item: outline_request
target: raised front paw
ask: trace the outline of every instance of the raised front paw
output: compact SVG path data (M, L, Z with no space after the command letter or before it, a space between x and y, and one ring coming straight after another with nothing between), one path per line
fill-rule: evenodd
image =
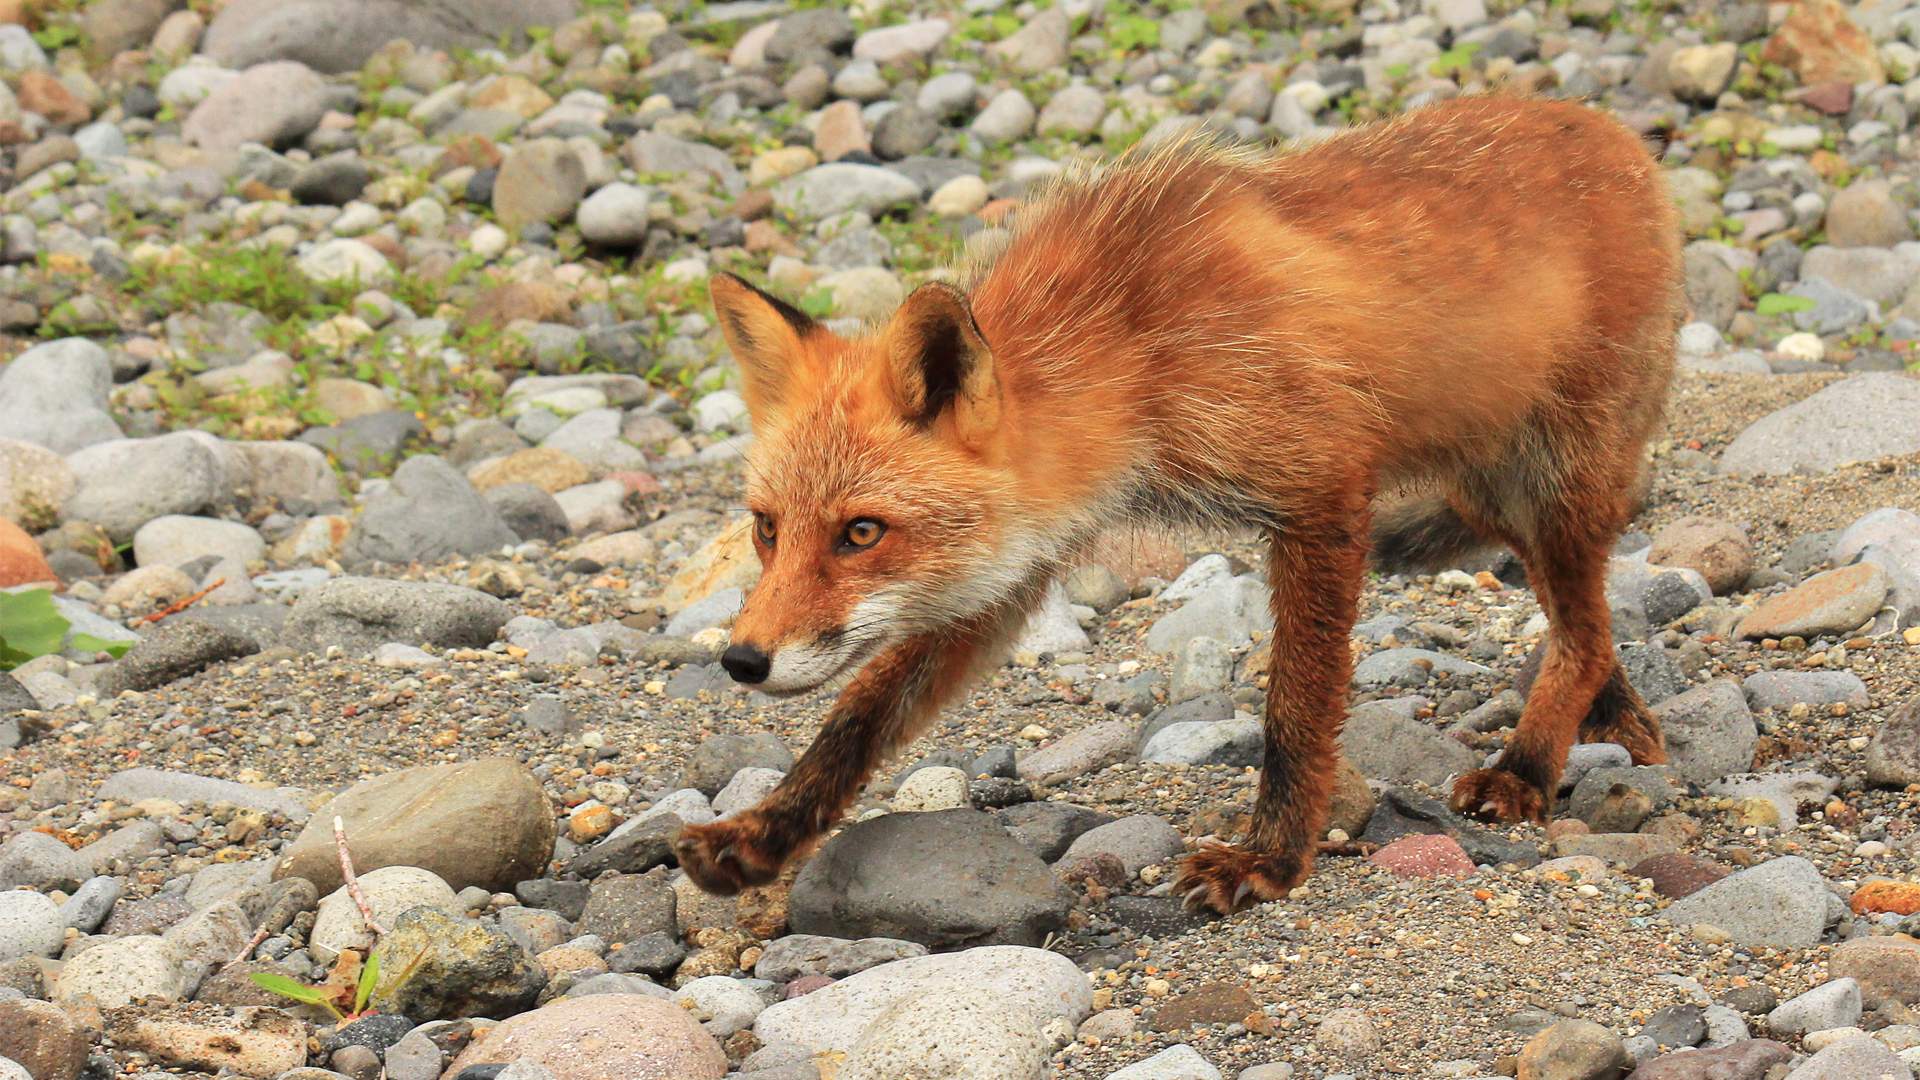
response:
M1477 770L1460 777L1455 783L1451 803L1456 812L1499 822L1545 821L1550 804L1546 794L1514 773L1500 769L1490 768Z
M791 851L791 845L779 840L768 818L749 811L737 817L683 828L674 841L674 851L680 866L701 890L720 895L733 895L749 887L770 882L778 876Z
M1188 856L1181 863L1174 890L1184 895L1187 907L1207 909L1225 915L1252 904L1283 898L1306 878L1311 869L1311 855L1290 855L1255 850L1241 845L1209 844Z

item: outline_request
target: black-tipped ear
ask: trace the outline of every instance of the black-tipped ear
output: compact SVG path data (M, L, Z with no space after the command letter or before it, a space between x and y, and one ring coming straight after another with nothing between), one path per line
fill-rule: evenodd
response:
M798 358L800 343L818 328L814 320L805 313L731 273L721 272L710 278L709 289L721 331L743 375L742 393L752 416L759 418L779 410L786 399L792 367Z
M974 319L966 295L952 285L936 282L921 286L908 296L893 316L886 333L892 381L903 416L925 428L950 417L961 442L976 447L999 426L1000 396L993 355Z

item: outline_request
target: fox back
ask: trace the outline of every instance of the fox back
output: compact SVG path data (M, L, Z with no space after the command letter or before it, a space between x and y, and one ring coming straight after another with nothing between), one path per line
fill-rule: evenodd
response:
M1269 156L1177 141L1065 179L1019 210L1013 234L991 255L911 294L887 324L848 339L729 274L712 282L721 327L739 364L754 429L747 494L765 575L734 625L733 640L765 661L760 681L771 692L805 691L852 669L890 643L1027 602L1108 527L1145 521L1289 528L1297 494L1338 482L1364 501L1390 489L1455 476L1499 488L1522 508L1556 477L1527 463L1563 459L1582 424L1601 414L1634 453L1658 419L1678 316L1678 230L1656 166L1632 133L1580 105L1478 97L1435 106L1298 151ZM1614 470L1638 468L1625 450Z

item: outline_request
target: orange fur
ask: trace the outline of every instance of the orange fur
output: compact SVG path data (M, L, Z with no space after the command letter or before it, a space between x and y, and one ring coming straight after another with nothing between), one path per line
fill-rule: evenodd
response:
M820 739L769 802L730 823L687 830L680 859L698 883L723 890L770 878L790 853L832 822L883 753L906 740L987 661L1055 576L1109 526L1140 521L1253 525L1270 533L1275 635L1267 714L1267 763L1250 835L1242 846L1201 850L1182 872L1192 899L1221 910L1282 895L1308 873L1324 824L1349 673L1348 649L1376 494L1415 485L1436 494L1473 533L1519 551L1553 624L1539 681L1500 768L1463 778L1455 799L1465 809L1512 818L1541 816L1582 719L1624 738L1645 761L1659 756L1659 729L1615 670L1601 585L1607 548L1628 517L1646 440L1659 417L1678 318L1678 229L1658 169L1633 134L1580 105L1476 97L1440 105L1272 158L1176 143L1067 180L1020 212L1015 234L993 257L965 270L965 293L943 284L918 289L884 328L848 341L731 276L713 282L720 323L742 368L757 439L749 457L748 501L778 535L761 549L766 574L736 622L729 669L763 675L776 690L801 690L867 664L833 709ZM847 547L847 523L864 518L886 526L871 547Z

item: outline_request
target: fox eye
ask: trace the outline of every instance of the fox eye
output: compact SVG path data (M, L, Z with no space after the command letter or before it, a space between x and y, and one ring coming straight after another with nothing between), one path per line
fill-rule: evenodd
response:
M763 513L755 512L754 517L754 529L756 539L764 545L769 547L773 546L777 538L777 531L774 521L770 516Z
M847 526L840 545L843 550L860 550L869 548L879 541L886 531L886 526L881 522L868 518L861 518L853 521Z

